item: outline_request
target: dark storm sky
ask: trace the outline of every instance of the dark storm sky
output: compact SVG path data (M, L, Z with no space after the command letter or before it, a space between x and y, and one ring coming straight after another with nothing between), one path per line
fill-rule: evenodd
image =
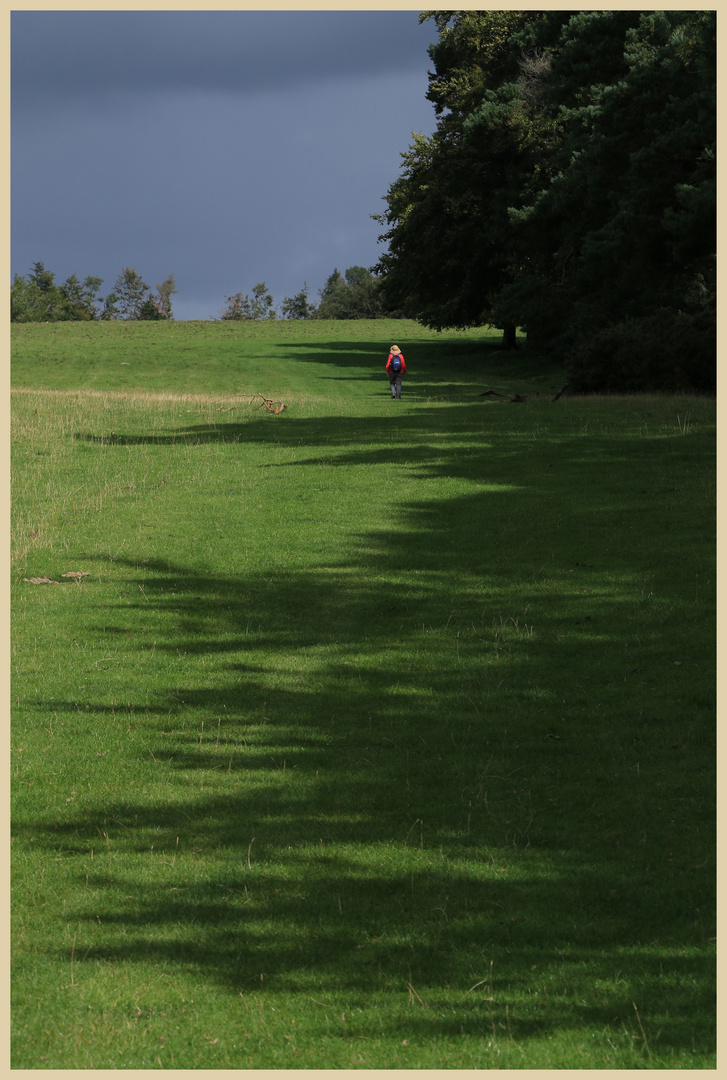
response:
M312 300L334 268L374 264L383 248L376 242L381 227L369 217L385 208L382 198L398 173L413 132L430 133L436 124L433 107L425 98L430 60L426 50L437 34L431 22L419 27L418 11L16 11L11 14L12 200L11 272L26 275L35 261L42 261L60 283L71 274L102 276L106 295L124 266L133 266L152 287L173 272L178 287L173 310L178 319L215 317L228 296L265 281L277 304L307 284Z

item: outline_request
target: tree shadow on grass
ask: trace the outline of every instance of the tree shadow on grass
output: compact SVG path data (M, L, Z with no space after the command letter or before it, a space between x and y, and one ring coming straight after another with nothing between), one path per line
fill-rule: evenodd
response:
M587 997L584 1023L634 1022L632 1004L664 1021L651 1049L713 1048L713 848L711 781L712 738L708 709L688 709L654 619L640 621L638 674L625 647L639 597L628 592L650 556L628 548L629 528L608 517L609 541L621 544L620 583L614 586L611 565L548 564L548 589L539 590L545 550L559 541L542 502L574 486L580 493L567 525L590 552L589 532L603 513L604 490L585 484L595 459L629 469L637 446L598 439L559 456L560 476L545 488L525 484L516 460L529 452L527 437L514 432L489 463L487 479L503 488L401 507L398 531L361 533L338 559L297 572L273 563L263 573L214 574L171 560L117 559L136 600L108 609L130 663L146 662L132 629L143 619L168 665L144 700L127 696L131 757L150 751L151 791L137 798L119 783L56 823L40 817L17 828L39 848L79 859L78 881L98 895L97 910L77 897L64 916L84 928L86 960L147 961L201 973L229 990L364 994L448 991L459 1000L494 967L496 1023L511 1022L520 1040L577 1022L565 1000L575 987ZM338 464L386 464L375 444L389 427L369 420L352 425L363 449L345 453L347 424L296 421L281 431L292 446L306 436L341 448ZM110 705L102 697L41 703L79 731L109 717ZM424 1022L429 1033L479 1035L490 1006L475 996L455 1021L435 1012ZM433 475L472 475L471 463L426 445L414 466ZM539 978L556 988L553 1005L530 1015L524 1001ZM615 478L611 494L623 516L640 501ZM402 417L402 440L427 433L425 417ZM263 422L239 426L240 438L254 438ZM663 553L678 565L679 532ZM464 420L473 439L478 427L471 415ZM664 686L646 684L652 672Z
M413 453L421 452L417 442L420 438L435 439L439 448L469 441L471 454L481 453L489 439L498 439L492 447L498 451L487 460L487 466L499 469L505 455L512 454L528 456L531 470L539 469L539 457L532 452L546 448L555 463L564 453L570 459L585 452L596 462L602 462L606 456L619 460L639 445L636 440L590 435L586 445L578 416L570 416L572 431L552 437L547 433L551 409L558 410L558 404L540 400L522 405L488 400L436 405L436 425L433 429L430 407L420 405L400 410L397 402L389 402L390 392L386 380L382 393L385 410L381 415L368 417L332 416L320 417L296 416L293 408L275 417L256 406L252 417L248 404L238 406L243 417L183 425L162 433L111 431L104 433L74 432L73 439L82 444L108 447L205 445L209 443L260 444L272 443L280 447L362 447L361 460L365 460L367 447L377 443L406 446ZM533 415L541 429L533 432ZM458 447L454 447L451 455L454 463ZM348 459L356 460L356 451Z
M444 340L415 339L402 345L408 373L403 383L418 397L447 396L465 397L500 384L511 392L541 393L545 396L561 388L564 378L563 368L524 348L506 351L499 342L490 339L457 341L449 338ZM382 379L389 348L388 341L349 341L279 344L279 348L289 353L296 363L329 364L339 368L347 378Z

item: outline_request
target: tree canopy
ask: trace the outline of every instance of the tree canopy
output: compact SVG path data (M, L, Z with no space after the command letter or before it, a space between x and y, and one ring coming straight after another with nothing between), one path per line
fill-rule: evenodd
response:
M691 384L705 388L714 384L716 76L714 11L443 11L422 14L436 24L440 39L429 49L434 66L427 92L439 119L432 137L417 135L403 158L402 172L386 194L387 211L379 215L388 249L378 262L383 303L434 328L483 325L526 329L529 343L563 352L571 364L573 377L585 389Z

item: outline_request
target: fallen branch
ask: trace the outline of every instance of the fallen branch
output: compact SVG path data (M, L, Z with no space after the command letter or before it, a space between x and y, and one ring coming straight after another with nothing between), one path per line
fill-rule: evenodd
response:
M277 415L288 407L285 402L279 401L276 402L272 399L267 399L260 393L252 396L251 403L257 398L261 398L261 402L257 407L259 408L264 406L268 411Z
M534 395L517 393L511 394L503 394L493 389L489 389L478 395L484 397L495 397L512 402L519 403L529 400ZM570 385L567 381L552 399L553 402L557 401ZM540 394L536 393L534 396L538 398Z
M479 396L487 397L492 396L508 400L511 402L523 402L529 399L533 395L516 393L514 394L503 394L492 389L488 389L480 394ZM536 394L537 398L540 395Z

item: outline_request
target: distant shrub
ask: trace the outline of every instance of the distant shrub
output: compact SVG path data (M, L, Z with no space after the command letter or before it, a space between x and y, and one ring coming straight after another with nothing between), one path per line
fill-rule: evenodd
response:
M644 317L636 317L603 327L584 337L570 349L566 359L572 391L578 393L602 392L687 391L714 392L716 387L716 329L713 315L706 312L688 315L664 309Z

